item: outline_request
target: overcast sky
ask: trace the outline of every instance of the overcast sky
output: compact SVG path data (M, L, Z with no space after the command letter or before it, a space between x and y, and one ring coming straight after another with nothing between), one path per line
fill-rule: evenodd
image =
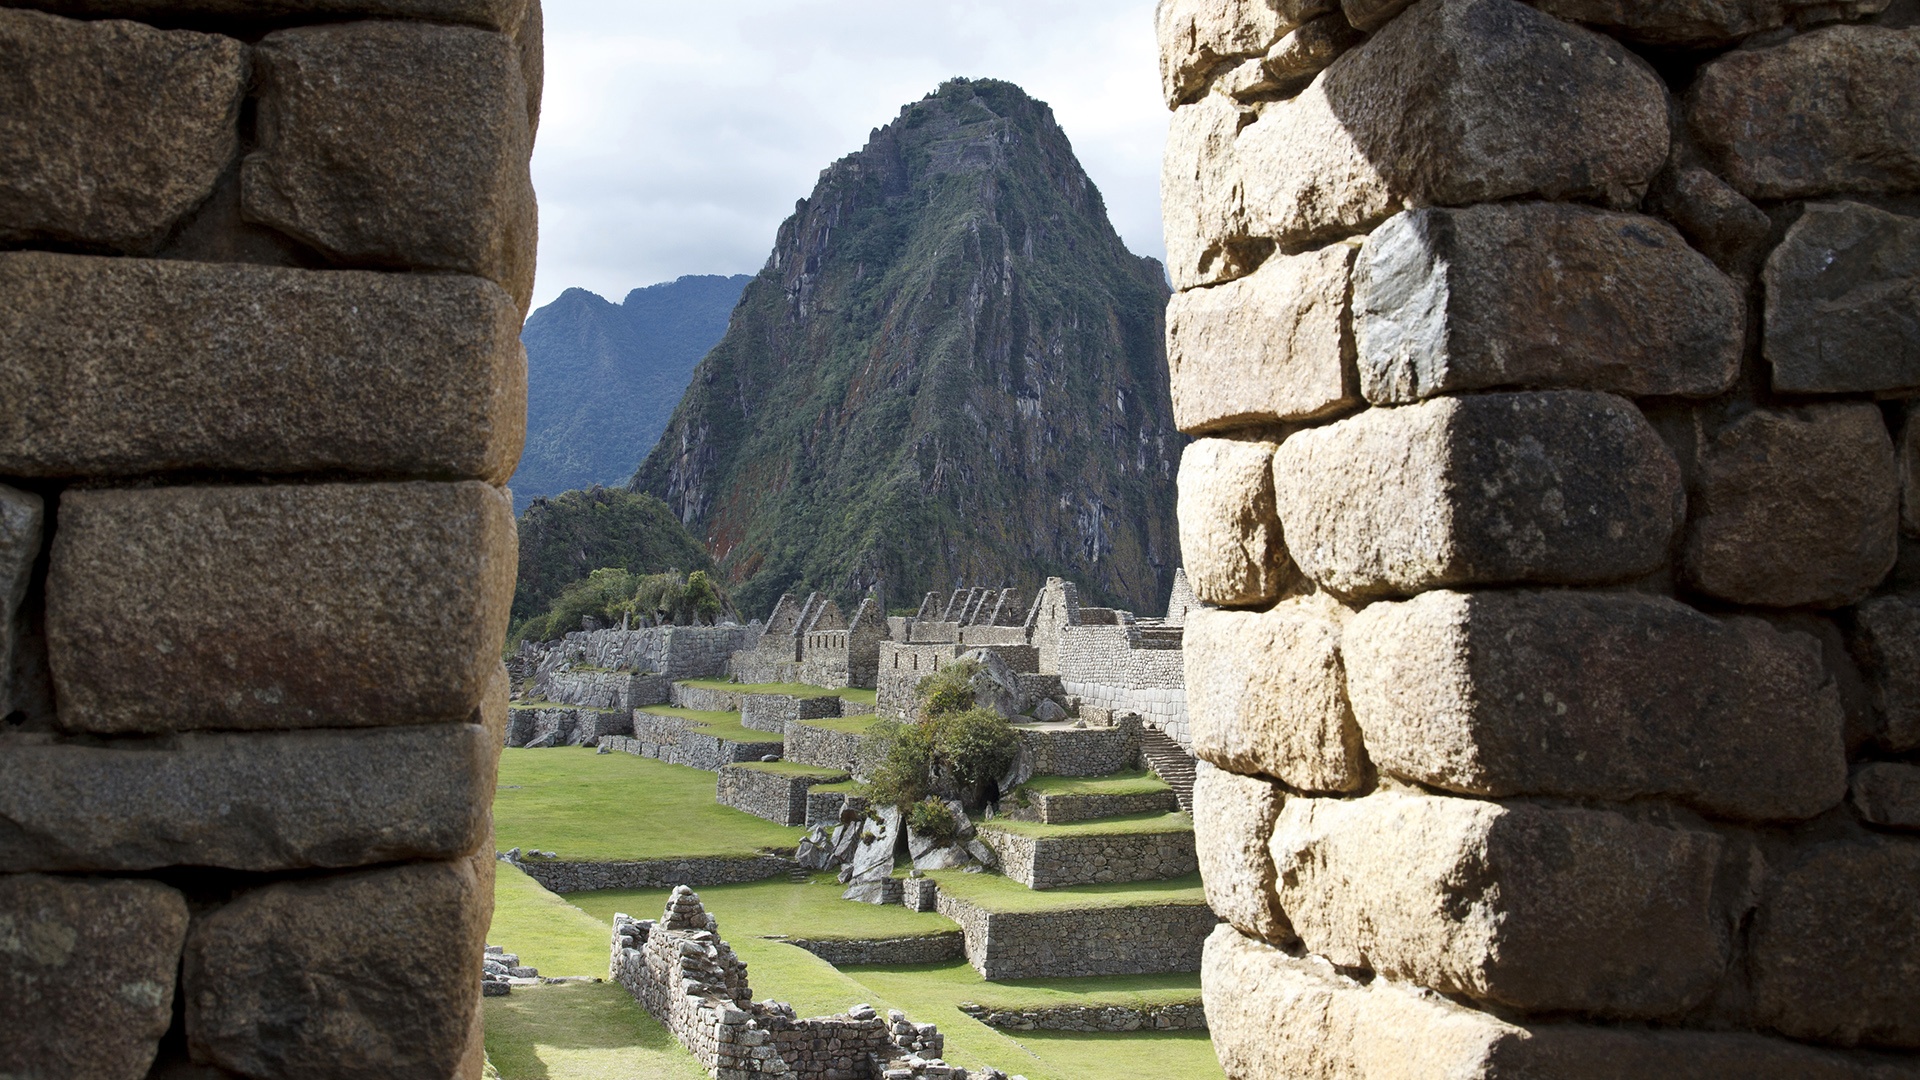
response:
M532 171L542 207L537 305L581 286L617 301L631 289L691 274L754 273L766 262L778 226L829 163L862 147L870 132L953 75L1011 80L1050 105L1104 196L1116 227L1133 251L1162 258L1158 166L1168 120L1157 86L1151 0L547 0L546 104Z

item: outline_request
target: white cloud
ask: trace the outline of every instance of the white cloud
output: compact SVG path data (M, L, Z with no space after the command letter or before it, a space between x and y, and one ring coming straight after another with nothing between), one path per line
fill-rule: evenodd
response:
M1006 78L1049 103L1106 200L1117 230L1135 252L1163 257L1159 208L1159 163L1166 127L1154 60L1151 0L556 0L547 0L546 98L533 172L542 207L538 304L575 285L618 300L630 289L692 273L752 273L763 265L779 224L829 163L862 147L870 132L953 76Z

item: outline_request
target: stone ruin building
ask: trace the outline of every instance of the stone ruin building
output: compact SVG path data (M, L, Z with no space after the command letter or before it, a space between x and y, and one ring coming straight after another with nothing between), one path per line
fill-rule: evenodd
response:
M718 1080L752 1080L774 1076L808 1080L1006 1080L1005 1074L991 1068L977 1073L945 1063L940 1057L945 1040L933 1024L915 1024L896 1009L882 1019L870 1005L854 1005L846 1014L800 1020L791 1005L773 1001L754 1003L746 965L718 935L718 924L688 887L675 887L660 920L636 920L624 914L615 915L610 966L612 978L627 989Z
M499 654L515 582L515 525L504 485L522 448L526 361L518 338L533 279L535 204L527 170L542 84L537 0L7 0L0 14L0 727L0 1073L39 1080L190 1077L479 1078L483 1065L479 1003L494 864L489 815L507 689Z
M780 597L757 642L733 656L727 670L737 682L752 684L800 683L829 688L854 687L871 689L875 684L880 645L889 635L888 619L874 597L864 597L851 622L844 617L837 603L814 592L802 604L789 594Z
M1179 470L1181 547L1199 601L1184 630L1200 859L1211 905L1228 921L1208 943L1203 986L1212 1039L1231 1078L1920 1077L1920 422L1920 8L1910 1L1620 3L1597 0L1161 0L1157 16L1172 129L1165 161L1172 386L1178 425L1197 438Z

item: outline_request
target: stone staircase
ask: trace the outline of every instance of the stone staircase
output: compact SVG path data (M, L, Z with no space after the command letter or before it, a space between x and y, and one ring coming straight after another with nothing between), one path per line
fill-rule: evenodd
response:
M1146 728L1142 735L1142 758L1147 767L1173 790L1181 810L1191 815L1193 808L1193 790L1196 772L1195 758L1163 731L1156 728Z

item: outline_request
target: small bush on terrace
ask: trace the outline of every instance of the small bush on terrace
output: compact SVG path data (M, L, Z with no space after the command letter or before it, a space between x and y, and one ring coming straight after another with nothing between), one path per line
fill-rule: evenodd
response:
M952 846L959 838L959 822L945 801L929 798L913 804L907 815L907 824L916 834L932 839L937 846L944 847Z
M913 722L876 724L870 744L869 793L876 806L915 807L930 798L953 798L972 810L981 806L994 794L994 784L1013 763L1019 752L1019 740L1008 723L991 711L975 707L968 681L974 669L972 665L954 665L922 680L918 688L922 718Z

